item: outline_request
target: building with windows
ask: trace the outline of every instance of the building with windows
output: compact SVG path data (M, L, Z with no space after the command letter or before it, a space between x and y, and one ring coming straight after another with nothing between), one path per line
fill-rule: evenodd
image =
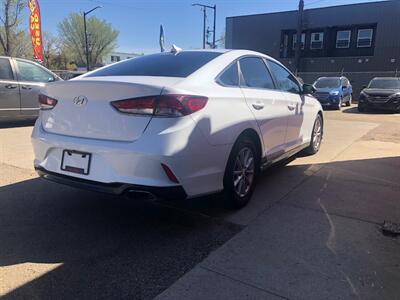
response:
M331 73L339 74L344 72L359 73L371 73L359 80L359 84L366 84L370 78L380 74L389 75L393 76L400 67L400 35L396 33L400 26L400 1L396 0L354 4L304 10L301 40L301 51L298 72L303 73L314 73L313 78ZM297 33L298 11L283 12L231 17L226 18L226 47L234 49L247 49L261 52L281 60L291 71L296 71L294 56L296 47Z
M140 56L140 54L133 53L115 52L110 53L105 59L104 64L106 65L110 64L124 60Z

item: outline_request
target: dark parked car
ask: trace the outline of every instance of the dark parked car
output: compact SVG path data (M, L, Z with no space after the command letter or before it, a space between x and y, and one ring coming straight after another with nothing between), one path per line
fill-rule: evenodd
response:
M389 110L393 111L400 112L400 78L392 77L381 77L372 79L368 86L364 89L362 91L359 98L358 110L362 112L368 109L376 109Z
M344 103L348 106L350 106L352 102L352 94L353 90L349 80L345 77L322 77L317 79L314 84L316 91L313 95L318 99L322 106L327 107L331 107L339 110Z
M24 118L34 118L38 116L39 110L38 96L41 88L43 87L45 83L60 80L58 76L42 66L34 62L23 59L0 56L0 120Z

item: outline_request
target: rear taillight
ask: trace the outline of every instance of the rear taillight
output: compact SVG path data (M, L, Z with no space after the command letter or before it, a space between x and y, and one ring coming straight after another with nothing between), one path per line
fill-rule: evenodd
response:
M149 96L111 102L111 104L114 108L123 113L142 115L152 115L162 117L177 117L189 115L204 108L207 104L208 98L203 96L181 95L162 95L158 96Z
M51 109L55 107L57 103L57 100L54 99L42 94L40 94L39 97L39 105L41 110L47 110Z

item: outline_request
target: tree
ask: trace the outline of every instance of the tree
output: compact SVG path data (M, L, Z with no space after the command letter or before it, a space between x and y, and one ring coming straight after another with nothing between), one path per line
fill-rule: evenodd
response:
M116 46L116 43L119 33L118 31L114 30L110 24L93 16L87 19L87 26L89 49L90 65L93 66L100 65L106 55L110 54ZM60 23L58 27L61 43L64 48L73 54L73 58L76 63L81 66L86 65L85 44L85 37L83 16L76 13L72 13Z
M21 0L0 0L0 44L1 48L0 49L3 54L7 56L18 55L17 51L21 41L24 37L23 32L18 29L20 22L21 13L25 6L25 1Z

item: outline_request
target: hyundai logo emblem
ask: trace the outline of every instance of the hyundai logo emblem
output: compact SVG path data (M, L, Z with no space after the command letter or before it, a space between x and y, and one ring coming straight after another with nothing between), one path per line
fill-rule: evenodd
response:
M87 97L83 96L78 96L73 99L73 103L78 106L82 106L86 105L88 101Z

